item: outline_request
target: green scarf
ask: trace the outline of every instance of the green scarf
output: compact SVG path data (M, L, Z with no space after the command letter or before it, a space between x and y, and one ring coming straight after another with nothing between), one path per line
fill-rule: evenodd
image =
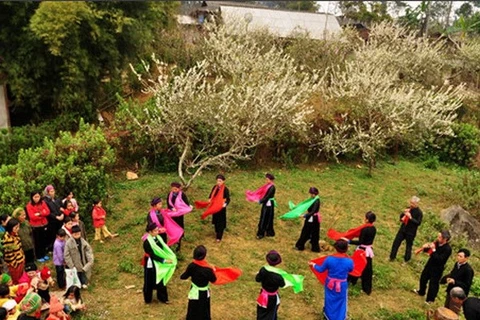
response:
M209 288L209 284L206 285L208 286L203 287L199 287L192 282L191 285L191 290L190 290L188 295L188 299L193 300L198 300L199 298L199 291L207 291Z
M283 219L294 219L299 217L306 211L307 211L310 206L319 198L318 194L317 196L308 199L303 201L297 205L295 206L293 202L289 200L289 207L291 211L290 211L278 218Z
M156 273L156 284L163 280L163 284L166 285L171 278L175 270L177 263L177 259L175 253L164 243L163 239L159 236L156 237L159 241L162 244L163 248L159 247L154 240L154 238L149 234L147 237L147 241L148 241L154 253L158 256L166 260L171 260L171 263L162 263L158 261L152 260L155 267Z
M267 265L263 267L268 271L276 273L283 277L283 278L285 282L286 283L284 287L288 287L292 286L293 288L294 293L298 293L302 291L303 291L303 284L304 276L301 275L291 274L281 269Z

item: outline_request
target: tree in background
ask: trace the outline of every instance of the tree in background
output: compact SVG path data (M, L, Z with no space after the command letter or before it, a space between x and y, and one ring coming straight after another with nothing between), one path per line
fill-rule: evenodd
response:
M172 25L177 4L173 2L40 2L14 3L2 2L0 6L1 17L0 34L0 72L6 74L8 85L12 95L13 112L20 111L37 119L51 118L61 113L71 114L72 119L82 116L88 121L96 120L96 109L110 97L123 90L122 73L130 60L146 56L146 52L151 52L152 45L159 31Z
M235 160L248 159L253 155L255 148L267 143L275 137L283 136L298 137L298 141L304 140L308 129L307 117L313 111L305 102L316 87L318 76L303 71L295 65L294 61L276 47L266 43L265 38L257 39L256 34L246 33L246 26L225 25L211 33L205 44L205 59L192 68L175 75L167 66L157 61L154 73L161 75L145 82L146 89L154 94L155 103L145 107L145 113L132 110L139 127L152 138L175 146L178 156L178 176L187 188L203 170L213 166L227 167L233 164Z
M383 1L340 1L339 4L341 10L344 17L353 21L362 23L369 24L386 20L391 21L392 19L388 12L388 6L387 2Z

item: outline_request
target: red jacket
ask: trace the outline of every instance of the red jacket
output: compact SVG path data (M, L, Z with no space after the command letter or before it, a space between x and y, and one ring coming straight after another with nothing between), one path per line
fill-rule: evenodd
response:
M33 227L38 227L42 226L47 225L48 221L46 217L48 217L50 213L50 211L47 205L44 201L38 202L40 203L32 204L31 201L27 203L26 210L29 218L30 224ZM40 213L39 217L35 214Z
M106 212L102 207L94 206L93 209L92 214L93 224L94 228L99 228L105 225Z

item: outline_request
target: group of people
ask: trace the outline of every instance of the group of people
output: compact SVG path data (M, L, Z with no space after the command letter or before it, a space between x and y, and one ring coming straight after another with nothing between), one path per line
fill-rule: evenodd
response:
M11 216L6 214L1 216L2 224L0 228L3 256L0 286L0 320L2 319L2 306L7 312L7 319L40 319L41 314L49 313L47 319L51 320L58 319L66 320L70 319L70 314L85 309L85 305L81 298L80 289L87 289L94 262L93 250L87 240L84 223L80 220L79 207L72 192L68 192L66 197L62 199L56 197L55 188L49 184L44 190L43 194L39 191L32 192L29 201L24 208L20 207L14 210ZM105 225L106 213L100 200L94 200L92 207L92 218L95 229L95 240L103 242L102 237L113 238L119 235L110 233ZM52 260L55 270L55 281L50 270L45 264L48 260ZM58 297L50 292L52 287L65 292L62 296ZM42 264L40 271L37 264Z
M373 265L373 245L376 234L376 214L370 211L365 214L363 224L343 233L330 228L326 235L335 242L334 247L337 253L310 261L309 265L321 283L325 285L324 318L330 320L345 320L347 315L347 292L349 283L354 285L361 279L362 291L369 295L372 291ZM147 233L144 237L144 299L146 303L151 303L153 290L157 289L157 299L165 303L169 303L166 285L175 270L177 262L175 252L169 248L183 236L183 219L181 226L181 234L174 235L169 229L171 225L168 220L173 220L172 213L182 211L181 217L193 209L178 183L171 183L172 190L167 197L169 205L167 209L162 209L161 198L154 198L151 203L152 209L147 218ZM467 262L470 252L466 249L459 250L456 264L450 273L442 277L444 268L451 253L451 249L448 243L451 235L446 231L442 231L435 242L426 244L419 251L428 253L430 257L420 277L419 289L413 291L421 296L427 294L426 303L434 302L441 283L447 284L447 293L458 293L455 297L448 294L445 306L459 313L459 300L463 299L464 315L468 315L469 305L476 305L466 298L473 279L473 270ZM257 302L257 319L276 319L280 301L277 289L291 285L296 293L301 291L303 276L290 274L276 267L282 261L279 252L271 251L266 254L267 265L261 268L255 279L261 283L261 289ZM216 268L202 262L206 254L206 248L198 245L193 254L193 261L179 278L192 280L187 315L187 319L210 319L210 283L217 284ZM294 246L295 250L305 250L305 244L310 240L312 252L320 252L319 240L321 220L319 190L312 186L308 191L310 197L296 205L290 202L290 211L279 217L283 219L291 219L304 218L304 223L300 235ZM267 172L265 184L254 191L246 190L246 200L261 205L259 222L256 235L258 239L275 236L274 222L276 206L274 176ZM207 201L195 201L195 208L204 209L202 219L213 214L212 221L215 226L216 241L221 241L226 225L226 209L230 201L230 195L223 175L218 175ZM414 195L409 201L409 206L400 215L400 227L392 245L390 260L395 261L399 247L405 239L406 245L404 263L408 263L412 256L412 249L417 230L422 222L423 214L418 205L420 199ZM356 249L351 257L347 253L349 244L356 245ZM185 206L178 206L175 200L180 198ZM458 294L459 288L463 290L464 296Z
M2 239L5 269L1 275L0 284L0 320L4 311L8 319L38 319L42 310L50 310L49 319L70 319L69 313L86 309L80 294L80 288L87 288L94 261L93 251L87 240L84 224L79 218L78 205L71 192L62 200L56 198L54 186L46 186L43 197L39 192L33 192L25 209L17 208L12 215L1 215L0 220L4 233ZM369 295L372 291L373 263L373 245L376 234L376 214L370 211L365 214L363 224L344 232L328 229L327 237L334 241L335 254L320 257L308 262L312 271L325 288L323 313L326 320L343 320L347 318L348 284L354 285L361 279L362 291ZM185 227L184 215L194 210L179 182L172 182L166 198L167 205L164 209L162 200L159 196L151 200L143 241L144 256L142 262L144 269L143 299L145 303L152 303L154 290L159 301L169 305L167 283L171 280L177 266L176 252L180 250ZM470 251L462 247L457 254L457 261L450 273L442 275L452 251L449 244L450 234L447 230L442 230L434 242L424 244L416 253L424 252L430 255L420 278L419 287L413 291L420 296L426 296L426 303L433 303L438 293L440 284L446 284L447 296L444 306L459 314L462 307L467 320L480 319L480 300L468 297L474 273L468 262ZM206 263L207 247L200 245L193 250L192 261L181 275L180 280L191 280L186 318L198 320L211 319L210 304L210 284L220 285L234 281L242 274L241 270L234 267L220 268ZM257 319L277 319L278 309L280 303L279 288L292 287L295 294L303 290L303 276L289 273L277 267L283 261L279 252L272 250L266 254L266 262L254 279L262 285L257 300ZM284 220L303 218L304 222L300 235L293 248L302 251L309 240L313 252L321 252L319 244L321 219L319 190L312 186L308 191L309 197L298 204L289 203L290 211L279 217ZM204 209L202 219L212 215L216 242L222 242L227 223L227 207L230 203L230 193L225 184L225 177L219 173L206 201L195 201L195 208ZM267 172L265 184L254 191L246 190L246 200L261 205L259 222L256 235L258 239L275 236L274 224L276 202L274 176ZM399 216L400 227L392 244L390 260L395 261L401 242L406 241L404 264L411 260L413 243L423 217L418 197L411 197L408 207ZM109 231L105 224L106 212L100 200L94 200L92 208L92 216L95 233L94 241L102 242L106 238L114 238L119 235ZM48 260L51 250L56 273L56 285L49 269L45 266L39 271L36 262L43 264ZM50 294L49 289L55 285L66 292L60 299ZM351 256L347 254L349 243L357 246Z

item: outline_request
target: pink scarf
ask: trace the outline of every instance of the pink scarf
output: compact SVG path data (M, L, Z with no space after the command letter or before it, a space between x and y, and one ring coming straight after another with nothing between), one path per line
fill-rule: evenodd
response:
M164 226L161 225L158 219L155 209L151 209L150 213L150 217L153 222L160 228L165 228L168 239L167 245L170 246L178 242L183 235L184 231L168 214L168 210L161 210L161 213L164 219ZM148 236L148 233L146 233L141 237L144 242Z
M173 192L170 192L168 197L168 201L169 205L170 206L176 209L175 211L171 210L168 211L169 216L172 217L176 217L184 215L191 212L192 208L183 201L182 196L182 191L179 191L175 200L175 203L172 202Z
M266 184L254 191L247 190L246 193L246 200L252 202L257 202L261 200L264 197L268 190L273 184L274 183L266 183Z

